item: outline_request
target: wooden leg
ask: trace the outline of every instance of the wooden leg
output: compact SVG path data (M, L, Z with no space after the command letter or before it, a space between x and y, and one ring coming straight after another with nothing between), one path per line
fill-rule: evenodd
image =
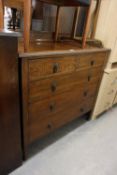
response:
M86 40L89 27L89 19L91 10L92 0L91 1L90 5L87 9L86 19L85 26L83 34L82 44L82 48L84 48L86 44Z
M26 0L28 1L25 0L24 3L24 52L27 52L29 50L30 38L30 33L31 21L31 17L32 11L31 13L32 9L32 0Z
M75 10L74 17L73 25L72 30L71 38L74 39L77 27L77 22L79 10L78 6Z
M4 27L4 7L3 0L0 0L0 28L3 29Z
M56 22L55 29L55 41L57 41L58 37L59 30L60 18L60 7L58 5L57 10Z

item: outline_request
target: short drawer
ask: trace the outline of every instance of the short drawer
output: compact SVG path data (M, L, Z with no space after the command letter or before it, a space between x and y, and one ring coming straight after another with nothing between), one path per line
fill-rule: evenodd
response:
M79 60L78 58L77 69L82 68L91 67L100 66L104 66L104 63L107 56L107 54L102 52L103 53L96 53L82 54L78 56Z
M71 57L67 56L69 57L55 58L49 58L41 59L29 60L29 80L31 81L39 79L43 77L52 75L60 73L64 73L73 72L76 68L76 58L72 56L73 57ZM78 63L78 60L77 61Z
M91 82L91 84L93 83L97 84L99 81L100 77L102 73L102 68L100 67L98 67L94 69L88 69L80 71L75 72L70 74L65 75L61 75L53 76L49 78L42 79L37 81L34 81L29 84L29 100L30 102L38 100L42 100L42 99L50 97L64 92L71 91L75 88L77 87L78 88L84 86L84 83L87 87Z
M73 106L77 103L80 103L83 97L83 89L84 91L83 87L78 89L73 92L66 92L66 93L54 96L40 101L30 103L29 106L29 116L31 121L29 122L33 122L39 119L45 118L48 115L54 114L60 112L61 110L69 108L72 104Z

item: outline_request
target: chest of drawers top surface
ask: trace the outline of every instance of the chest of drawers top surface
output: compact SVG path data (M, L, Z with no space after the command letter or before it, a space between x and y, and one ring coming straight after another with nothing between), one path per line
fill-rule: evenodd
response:
M92 44L87 43L84 50L81 47L81 43L79 41L71 40L62 40L57 42L53 42L48 40L48 41L45 40L46 34L46 33L41 34L37 34L35 39L35 34L31 34L33 35L32 38L33 38L30 43L29 47L28 52L24 53L23 44L23 42L21 41L19 41L19 46L18 48L20 57L29 57L27 58L35 57L37 56L38 58L41 57L56 55L56 56L62 54L60 55L68 54L66 55L71 55L83 53L96 52L94 51L99 52L107 50L108 49L102 48L102 46L95 44L97 42L93 41ZM44 40L44 41L41 40L45 39ZM38 40L37 38L38 36Z

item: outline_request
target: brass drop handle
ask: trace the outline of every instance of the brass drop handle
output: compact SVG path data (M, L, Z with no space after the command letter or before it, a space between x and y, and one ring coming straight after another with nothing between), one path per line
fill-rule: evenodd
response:
M52 127L52 123L49 123L47 126L48 129L51 129Z
M84 109L82 108L81 107L80 112L84 112Z
M55 109L55 103L51 103L49 107L50 109L50 111L54 111Z
M85 98L88 94L88 91L85 91L84 94Z
M57 73L59 68L59 64L58 63L54 63L53 68L53 73Z
M95 62L93 59L91 62L91 66L92 66L96 63Z
M91 75L88 75L88 81L90 81L92 77Z
M51 88L52 92L55 92L57 87L57 83L56 82L52 82Z

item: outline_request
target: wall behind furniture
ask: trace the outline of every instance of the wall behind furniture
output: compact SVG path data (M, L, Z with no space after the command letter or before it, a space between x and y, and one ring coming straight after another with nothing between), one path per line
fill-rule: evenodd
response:
M109 62L110 63L117 61L117 0L102 0L100 11L97 27L96 34L95 33L95 38L99 39L103 41L105 47L111 48L112 50L110 57Z

